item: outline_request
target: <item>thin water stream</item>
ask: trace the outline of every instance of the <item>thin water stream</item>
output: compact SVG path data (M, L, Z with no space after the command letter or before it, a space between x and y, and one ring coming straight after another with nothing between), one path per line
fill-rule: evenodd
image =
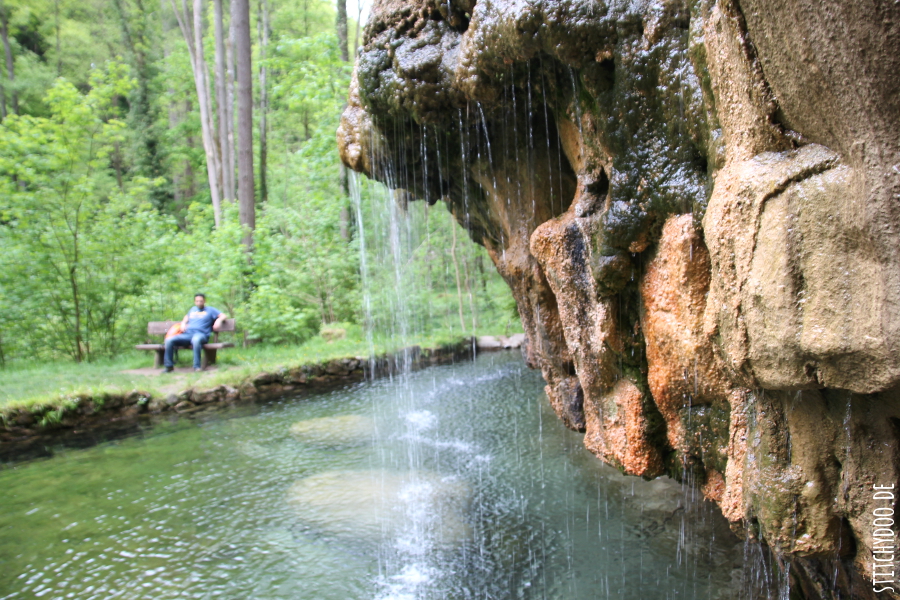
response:
M735 597L735 583L740 580L742 547L712 505L698 500L695 492L669 480L643 481L604 467L583 448L580 435L566 430L549 409L539 372L528 370L517 353L484 354L474 362L427 369L407 376L364 383L320 395L221 412L209 418L159 423L142 435L86 449L61 451L54 458L21 463L0 472L0 598L139 599L209 598L293 600L523 598L573 600L595 598L659 600Z

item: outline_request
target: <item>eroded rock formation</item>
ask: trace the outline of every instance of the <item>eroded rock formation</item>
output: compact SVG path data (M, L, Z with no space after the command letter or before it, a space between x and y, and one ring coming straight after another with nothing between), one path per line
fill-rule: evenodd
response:
M900 5L894 2L825 0L379 0L373 7L338 138L344 162L412 198L445 203L477 244L483 244L513 291L527 336L526 360L544 374L551 404L568 427L585 431L585 445L605 461L633 475L691 477L742 534L764 541L791 576L794 592L808 598L872 598L872 485L900 484L900 79Z

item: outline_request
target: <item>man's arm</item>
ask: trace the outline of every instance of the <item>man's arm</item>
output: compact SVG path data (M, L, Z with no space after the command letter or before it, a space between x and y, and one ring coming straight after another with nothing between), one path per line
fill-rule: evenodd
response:
M213 331L218 332L220 328L222 323L227 319L225 314L220 312L212 326Z
M182 327L182 331L185 331L189 321L189 316L187 313L182 320L181 323Z

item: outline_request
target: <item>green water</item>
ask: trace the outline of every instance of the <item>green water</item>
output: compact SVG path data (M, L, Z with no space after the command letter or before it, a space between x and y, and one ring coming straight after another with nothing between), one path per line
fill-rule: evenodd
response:
M195 598L339 600L359 599L614 598L732 598L740 575L741 547L719 515L693 491L668 480L648 482L607 469L581 447L581 435L565 430L549 409L539 373L527 370L516 353L486 354L473 363L433 368L405 377L362 384L324 394L156 424L141 435L87 449L60 451L53 458L21 463L0 472L0 598L155 599Z

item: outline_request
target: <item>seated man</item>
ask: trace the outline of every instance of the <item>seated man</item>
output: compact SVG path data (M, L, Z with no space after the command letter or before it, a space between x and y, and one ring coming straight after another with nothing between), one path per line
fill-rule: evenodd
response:
M199 371L201 367L201 354L203 345L207 342L212 331L218 331L221 324L227 316L214 308L205 306L205 294L197 294L194 298L195 306L191 308L182 321L182 333L169 338L165 340L165 347L164 360L165 372L172 372L174 367L174 353L175 347L193 347L193 366L195 371Z

